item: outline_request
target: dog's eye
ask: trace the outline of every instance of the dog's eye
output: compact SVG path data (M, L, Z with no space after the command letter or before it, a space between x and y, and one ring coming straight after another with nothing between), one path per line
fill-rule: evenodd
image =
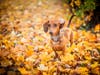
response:
M54 24L54 27L57 27L57 24Z
M48 27L50 27L50 24L48 24Z

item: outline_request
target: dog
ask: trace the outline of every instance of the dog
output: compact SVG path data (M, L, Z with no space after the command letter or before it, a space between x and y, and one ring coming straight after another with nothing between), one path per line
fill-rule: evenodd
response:
M52 48L54 51L56 55L56 57L60 57L59 56L57 53L57 51L62 51L62 53L63 55L66 47L66 46L71 45L72 41L72 30L67 27L64 28L65 23L64 19L55 20L51 19L52 20L49 20L43 24L43 28L45 33L49 33L51 37L50 43Z

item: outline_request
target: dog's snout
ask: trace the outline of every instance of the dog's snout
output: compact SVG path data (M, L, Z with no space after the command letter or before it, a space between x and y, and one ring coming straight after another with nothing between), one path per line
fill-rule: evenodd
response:
M58 42L60 38L59 36L52 36L51 38L54 42Z

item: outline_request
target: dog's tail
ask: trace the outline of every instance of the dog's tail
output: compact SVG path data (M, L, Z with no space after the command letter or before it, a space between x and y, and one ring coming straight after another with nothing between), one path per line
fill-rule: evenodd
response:
M69 27L72 20L75 15L74 14L70 17L67 27Z

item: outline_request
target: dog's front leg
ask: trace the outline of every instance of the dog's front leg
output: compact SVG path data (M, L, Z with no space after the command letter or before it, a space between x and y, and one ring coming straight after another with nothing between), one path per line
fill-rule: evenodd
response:
M54 50L55 53L54 60L58 60L61 61L59 54L55 51Z

